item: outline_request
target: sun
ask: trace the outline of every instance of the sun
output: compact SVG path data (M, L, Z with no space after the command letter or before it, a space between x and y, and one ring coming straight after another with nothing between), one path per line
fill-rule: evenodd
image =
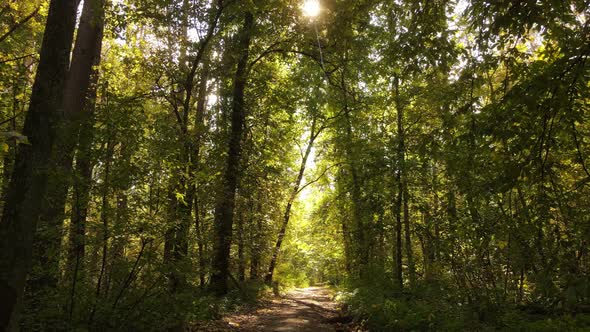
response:
M320 12L321 11L320 4L318 0L305 0L305 1L301 8L304 15L305 16L309 17L313 17L317 16Z

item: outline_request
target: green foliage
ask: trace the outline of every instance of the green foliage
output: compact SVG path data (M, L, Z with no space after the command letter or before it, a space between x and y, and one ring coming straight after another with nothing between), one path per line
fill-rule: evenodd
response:
M367 327L372 331L388 331L392 330L407 331L557 331L585 331L590 330L590 316L586 314L580 314L573 316L569 314L550 316L528 313L533 308L508 306L502 307L482 307L483 303L462 303L450 294L460 292L449 285L430 285L410 293L406 292L401 293L386 286L391 283L385 279L379 283L368 285L362 285L356 282L356 287L352 285L345 286L338 294L338 300L344 304L349 314L353 315L360 325Z
M449 1L387 1L383 0L323 1L321 14L312 22L300 15L298 2L278 0L250 1L125 0L108 2L102 61L90 124L81 131L72 169L90 163L89 175L76 174L61 223L38 230L36 236L59 234L61 242L56 286L27 294L21 323L24 330L159 330L187 322L213 319L246 305L268 290L261 282L267 272L289 202L294 199L284 241L279 252L275 279L283 289L326 283L342 286L341 299L361 324L375 331L483 331L487 330L558 331L588 330L590 295L590 178L588 157L590 153L590 74L588 42L589 1ZM0 122L1 189L7 188L21 144L28 143L21 133L34 80L48 1L9 1L0 5L0 37L38 8L34 15L0 42ZM247 63L243 130L237 189L230 198L220 195L229 149L236 71L241 54L238 36L246 7L255 17ZM213 297L208 291L220 226L214 223L218 202L231 199L235 203L229 260L231 269L230 292L225 298ZM298 192L292 193L313 122L322 128L306 166ZM77 234L73 219L83 192L89 201L82 234ZM72 238L84 242L83 253L74 269ZM37 265L29 274L32 281L47 272ZM85 175L89 187L77 187ZM217 18L217 3L225 5Z

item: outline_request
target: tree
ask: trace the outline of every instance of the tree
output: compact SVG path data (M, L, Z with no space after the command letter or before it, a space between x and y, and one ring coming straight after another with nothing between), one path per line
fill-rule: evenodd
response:
M244 22L237 41L238 61L233 83L233 88L231 108L231 130L228 145L228 152L222 187L218 195L215 211L215 240L213 268L214 272L211 278L211 289L218 294L226 294L228 289L229 267L229 260L234 214L236 190L239 182L240 162L240 156L242 149L242 139L245 116L245 107L244 96L248 78L249 51L254 27L254 15L248 11L244 15Z
M283 220L278 235L269 266L268 271L265 277L265 281L267 285L271 285L275 268L276 266L282 243L284 239L287 228L291 215L292 206L297 196L301 190L301 184L304 177L306 166L313 147L314 143L325 127L322 126L318 127L317 119L317 115L314 114L312 120L311 127L309 131L309 139L305 151L302 155L301 162L296 180L293 183L292 191L286 205Z
M46 164L52 153L52 142L56 135L56 131L62 123L60 111L66 74L69 66L69 54L71 49L76 17L77 0L70 1L51 1L40 55L40 59L23 133L28 139L30 145L20 147L15 163L10 183L7 189L6 201L0 226L1 239L0 244L1 251L0 262L0 293L4 294L0 311L0 326L4 329L11 330L16 328L19 306L22 300L25 282L32 259L33 241L43 202L47 199L46 193L50 191L47 185L50 174Z

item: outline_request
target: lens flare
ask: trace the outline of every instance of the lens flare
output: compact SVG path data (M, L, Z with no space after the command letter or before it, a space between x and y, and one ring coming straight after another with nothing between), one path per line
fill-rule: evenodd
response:
M320 9L320 4L318 0L306 0L302 6L302 11L304 15L305 16L310 17L314 17L318 15L319 15L321 8Z

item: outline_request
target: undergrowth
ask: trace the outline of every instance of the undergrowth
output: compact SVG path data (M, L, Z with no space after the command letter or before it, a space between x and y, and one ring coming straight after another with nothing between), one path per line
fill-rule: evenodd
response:
M341 286L336 299L342 303L348 314L352 315L359 325L371 331L540 331L544 332L579 331L590 331L590 313L536 313L528 307L505 304L494 304L484 298L466 304L461 291L443 283L434 281L417 285L411 291L395 289L388 281L373 280L369 283L348 282Z

